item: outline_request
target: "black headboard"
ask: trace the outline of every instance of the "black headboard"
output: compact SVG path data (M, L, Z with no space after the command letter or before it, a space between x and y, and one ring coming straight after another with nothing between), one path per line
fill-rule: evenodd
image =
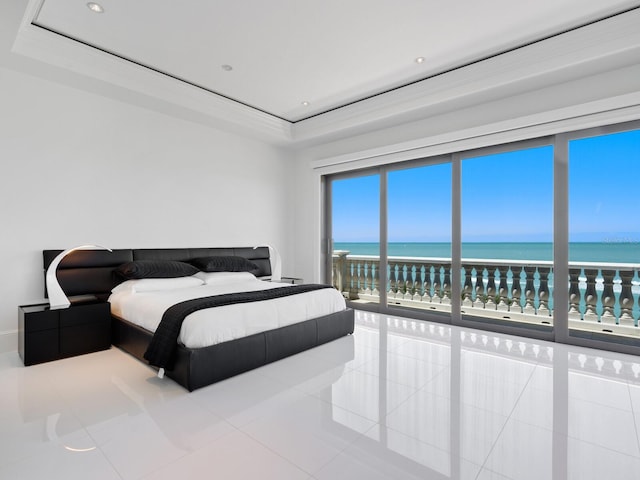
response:
M95 295L100 298L107 297L113 287L123 281L114 274L115 268L124 263L136 260L173 260L187 262L194 258L214 256L239 256L250 260L258 266L260 270L257 276L271 276L271 267L268 247L242 247L238 248L180 248L158 249L116 249L111 252L104 250L76 250L65 257L59 265L57 271L57 278L66 296ZM62 250L43 250L43 266L45 272L52 261Z

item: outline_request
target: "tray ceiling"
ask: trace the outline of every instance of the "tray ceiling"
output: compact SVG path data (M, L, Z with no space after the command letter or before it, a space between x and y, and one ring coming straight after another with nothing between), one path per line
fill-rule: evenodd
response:
M270 0L212 0L208 1L142 0L98 0L102 13L94 12L86 1L44 0L31 23L56 34L92 47L103 55L119 57L179 82L195 86L200 90L293 123L363 100L573 29L637 6L637 0L538 0L534 2L516 2L512 0L460 0L453 2L426 0Z

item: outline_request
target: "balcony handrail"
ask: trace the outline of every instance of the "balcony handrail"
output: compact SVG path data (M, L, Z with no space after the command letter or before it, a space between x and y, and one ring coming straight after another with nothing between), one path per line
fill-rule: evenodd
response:
M464 256L461 260L463 264L492 265L539 266L553 266L553 261L533 260L486 259L478 258L466 258ZM599 262L569 261L569 267L580 268L602 268L620 270L640 270L640 263L604 262ZM388 256L388 261L400 262L431 263L451 263L451 257L425 257L403 256ZM379 255L363 255L359 254L353 255L349 253L342 255L352 260L375 260L379 259ZM334 252L333 256L337 258L339 256Z

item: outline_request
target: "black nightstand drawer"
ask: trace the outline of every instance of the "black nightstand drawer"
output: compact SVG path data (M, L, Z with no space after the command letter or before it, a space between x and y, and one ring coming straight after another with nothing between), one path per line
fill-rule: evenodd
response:
M31 332L21 341L22 349L22 358L25 366L50 361L59 358L59 329L52 329L46 330Z
M60 314L60 328L71 327L87 324L91 324L106 320L107 320L110 325L110 303L102 302L100 303L93 303L79 305L75 305L69 308L59 310Z
M62 327L60 330L60 354L61 358L72 356L108 349L111 345L111 322L109 318L108 321L100 321L82 324L72 327Z
M46 310L41 310L42 306L37 306L40 308L34 309L31 305L22 312L20 321L24 324L24 328L26 332L31 332L44 330L57 329L59 328L59 319L58 315L51 315L51 313L46 306ZM29 321L24 323L24 315L28 315Z
M71 307L51 310L47 304L20 306L19 311L19 353L25 365L30 365L110 348L111 342L111 324L110 305L106 302L91 302L71 305Z

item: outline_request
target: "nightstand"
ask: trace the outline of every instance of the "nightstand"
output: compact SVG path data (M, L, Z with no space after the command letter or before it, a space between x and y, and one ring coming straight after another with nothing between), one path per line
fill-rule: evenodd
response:
M36 304L19 306L19 354L25 366L107 349L111 347L111 324L110 303L101 301L94 301L74 304L67 308L57 309L50 309L48 303Z

